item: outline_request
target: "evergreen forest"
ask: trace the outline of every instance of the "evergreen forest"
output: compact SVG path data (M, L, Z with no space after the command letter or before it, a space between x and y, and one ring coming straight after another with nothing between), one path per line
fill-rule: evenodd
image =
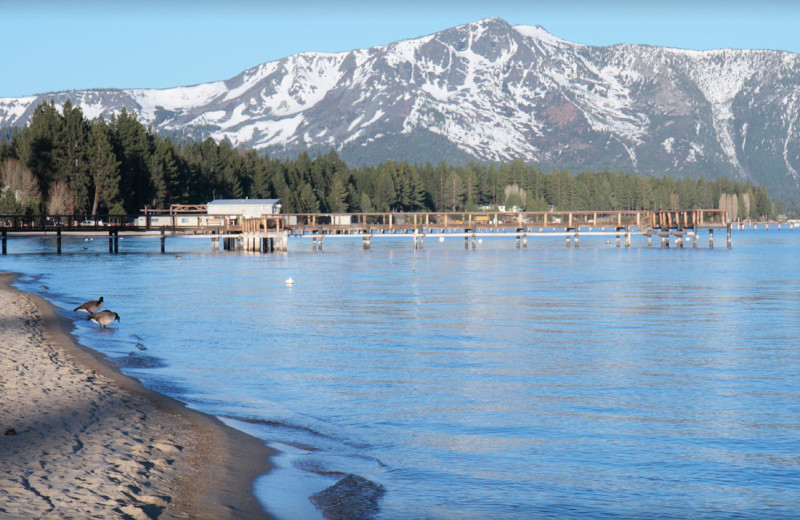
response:
M645 177L623 172L570 172L556 169L547 173L520 161L492 164L473 162L458 166L441 163L435 165L388 161L376 166L348 167L334 150L314 157L302 152L295 160L276 160L252 150L234 149L227 141L177 142L154 133L125 110L109 119L87 119L79 108L68 102L59 110L53 103L39 104L25 129L4 130L0 138L0 214L103 215L139 214L143 208L168 208L173 204L203 204L221 198L280 198L284 213L423 211L475 211L500 205L533 211L695 209L729 209L733 218L767 219L783 212L779 202L772 203L765 188L724 178L712 180Z

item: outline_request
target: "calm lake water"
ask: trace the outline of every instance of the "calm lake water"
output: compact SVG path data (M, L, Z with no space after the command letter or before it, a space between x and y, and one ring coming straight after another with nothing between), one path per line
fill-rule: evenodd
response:
M704 232L698 248L650 248L636 236L631 250L606 244L604 238L582 238L580 249L564 248L564 237L529 240L528 250L516 250L513 238L485 239L476 250L464 250L463 240L426 241L424 251L413 251L411 237L372 240L372 251L362 251L360 240L326 240L324 252L312 252L310 239L293 239L288 254L211 253L210 240L167 239L167 254L160 255L158 238L125 238L117 255L109 255L107 241L64 238L64 255L55 255L54 239L12 237L0 269L24 273L17 286L48 298L76 320L75 332L82 343L103 353L145 384L261 438L279 450L275 471L256 482L256 494L279 519L322 518L306 497L335 483L343 474L354 473L385 486L379 519L684 518L799 518L800 509L800 230L733 231L734 249L724 248L724 232L710 250ZM81 302L101 296L123 319L111 330L99 330L70 311Z

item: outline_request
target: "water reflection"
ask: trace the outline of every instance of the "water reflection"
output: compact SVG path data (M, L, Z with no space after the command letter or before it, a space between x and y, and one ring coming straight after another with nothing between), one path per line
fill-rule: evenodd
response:
M126 320L116 331L99 334L79 322L76 333L85 341L161 392L177 392L194 407L222 416L257 435L289 447L275 480L297 478L303 492L324 487L340 473L358 473L387 487L379 518L664 518L795 517L800 515L797 486L800 476L800 352L794 346L800 334L800 283L792 270L800 252L800 234L737 234L735 249L615 249L581 239L581 250L543 246L521 251L501 245L466 251L448 240L414 253L408 241L382 242L367 253L341 242L326 244L326 252L294 251L288 255L212 254L193 242L180 260L148 251L152 244L129 241L124 255L91 254L91 277L83 255L9 255L1 266L29 273L27 288L43 293L69 310L86 295L102 294ZM283 283L290 275L296 283L289 289Z

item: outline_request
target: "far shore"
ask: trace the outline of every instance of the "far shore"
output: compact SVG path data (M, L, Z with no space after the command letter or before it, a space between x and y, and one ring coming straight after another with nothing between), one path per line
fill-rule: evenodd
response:
M0 491L0 517L12 519L57 518L206 519L272 519L253 494L253 481L270 470L273 451L261 440L227 426L214 417L190 409L178 401L143 387L137 379L126 376L98 353L78 344L71 334L72 321L57 313L50 303L38 297L18 291L10 286L16 275L0 272L0 403Z

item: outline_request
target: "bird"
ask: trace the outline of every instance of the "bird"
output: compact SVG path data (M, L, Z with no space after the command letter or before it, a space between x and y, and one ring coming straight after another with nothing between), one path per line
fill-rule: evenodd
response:
M103 298L102 296L97 300L90 300L75 308L74 311L85 312L91 314L97 312L103 305Z
M108 325L112 324L115 321L121 321L119 315L115 312L108 310L104 310L99 312L91 314L86 318L104 328Z

